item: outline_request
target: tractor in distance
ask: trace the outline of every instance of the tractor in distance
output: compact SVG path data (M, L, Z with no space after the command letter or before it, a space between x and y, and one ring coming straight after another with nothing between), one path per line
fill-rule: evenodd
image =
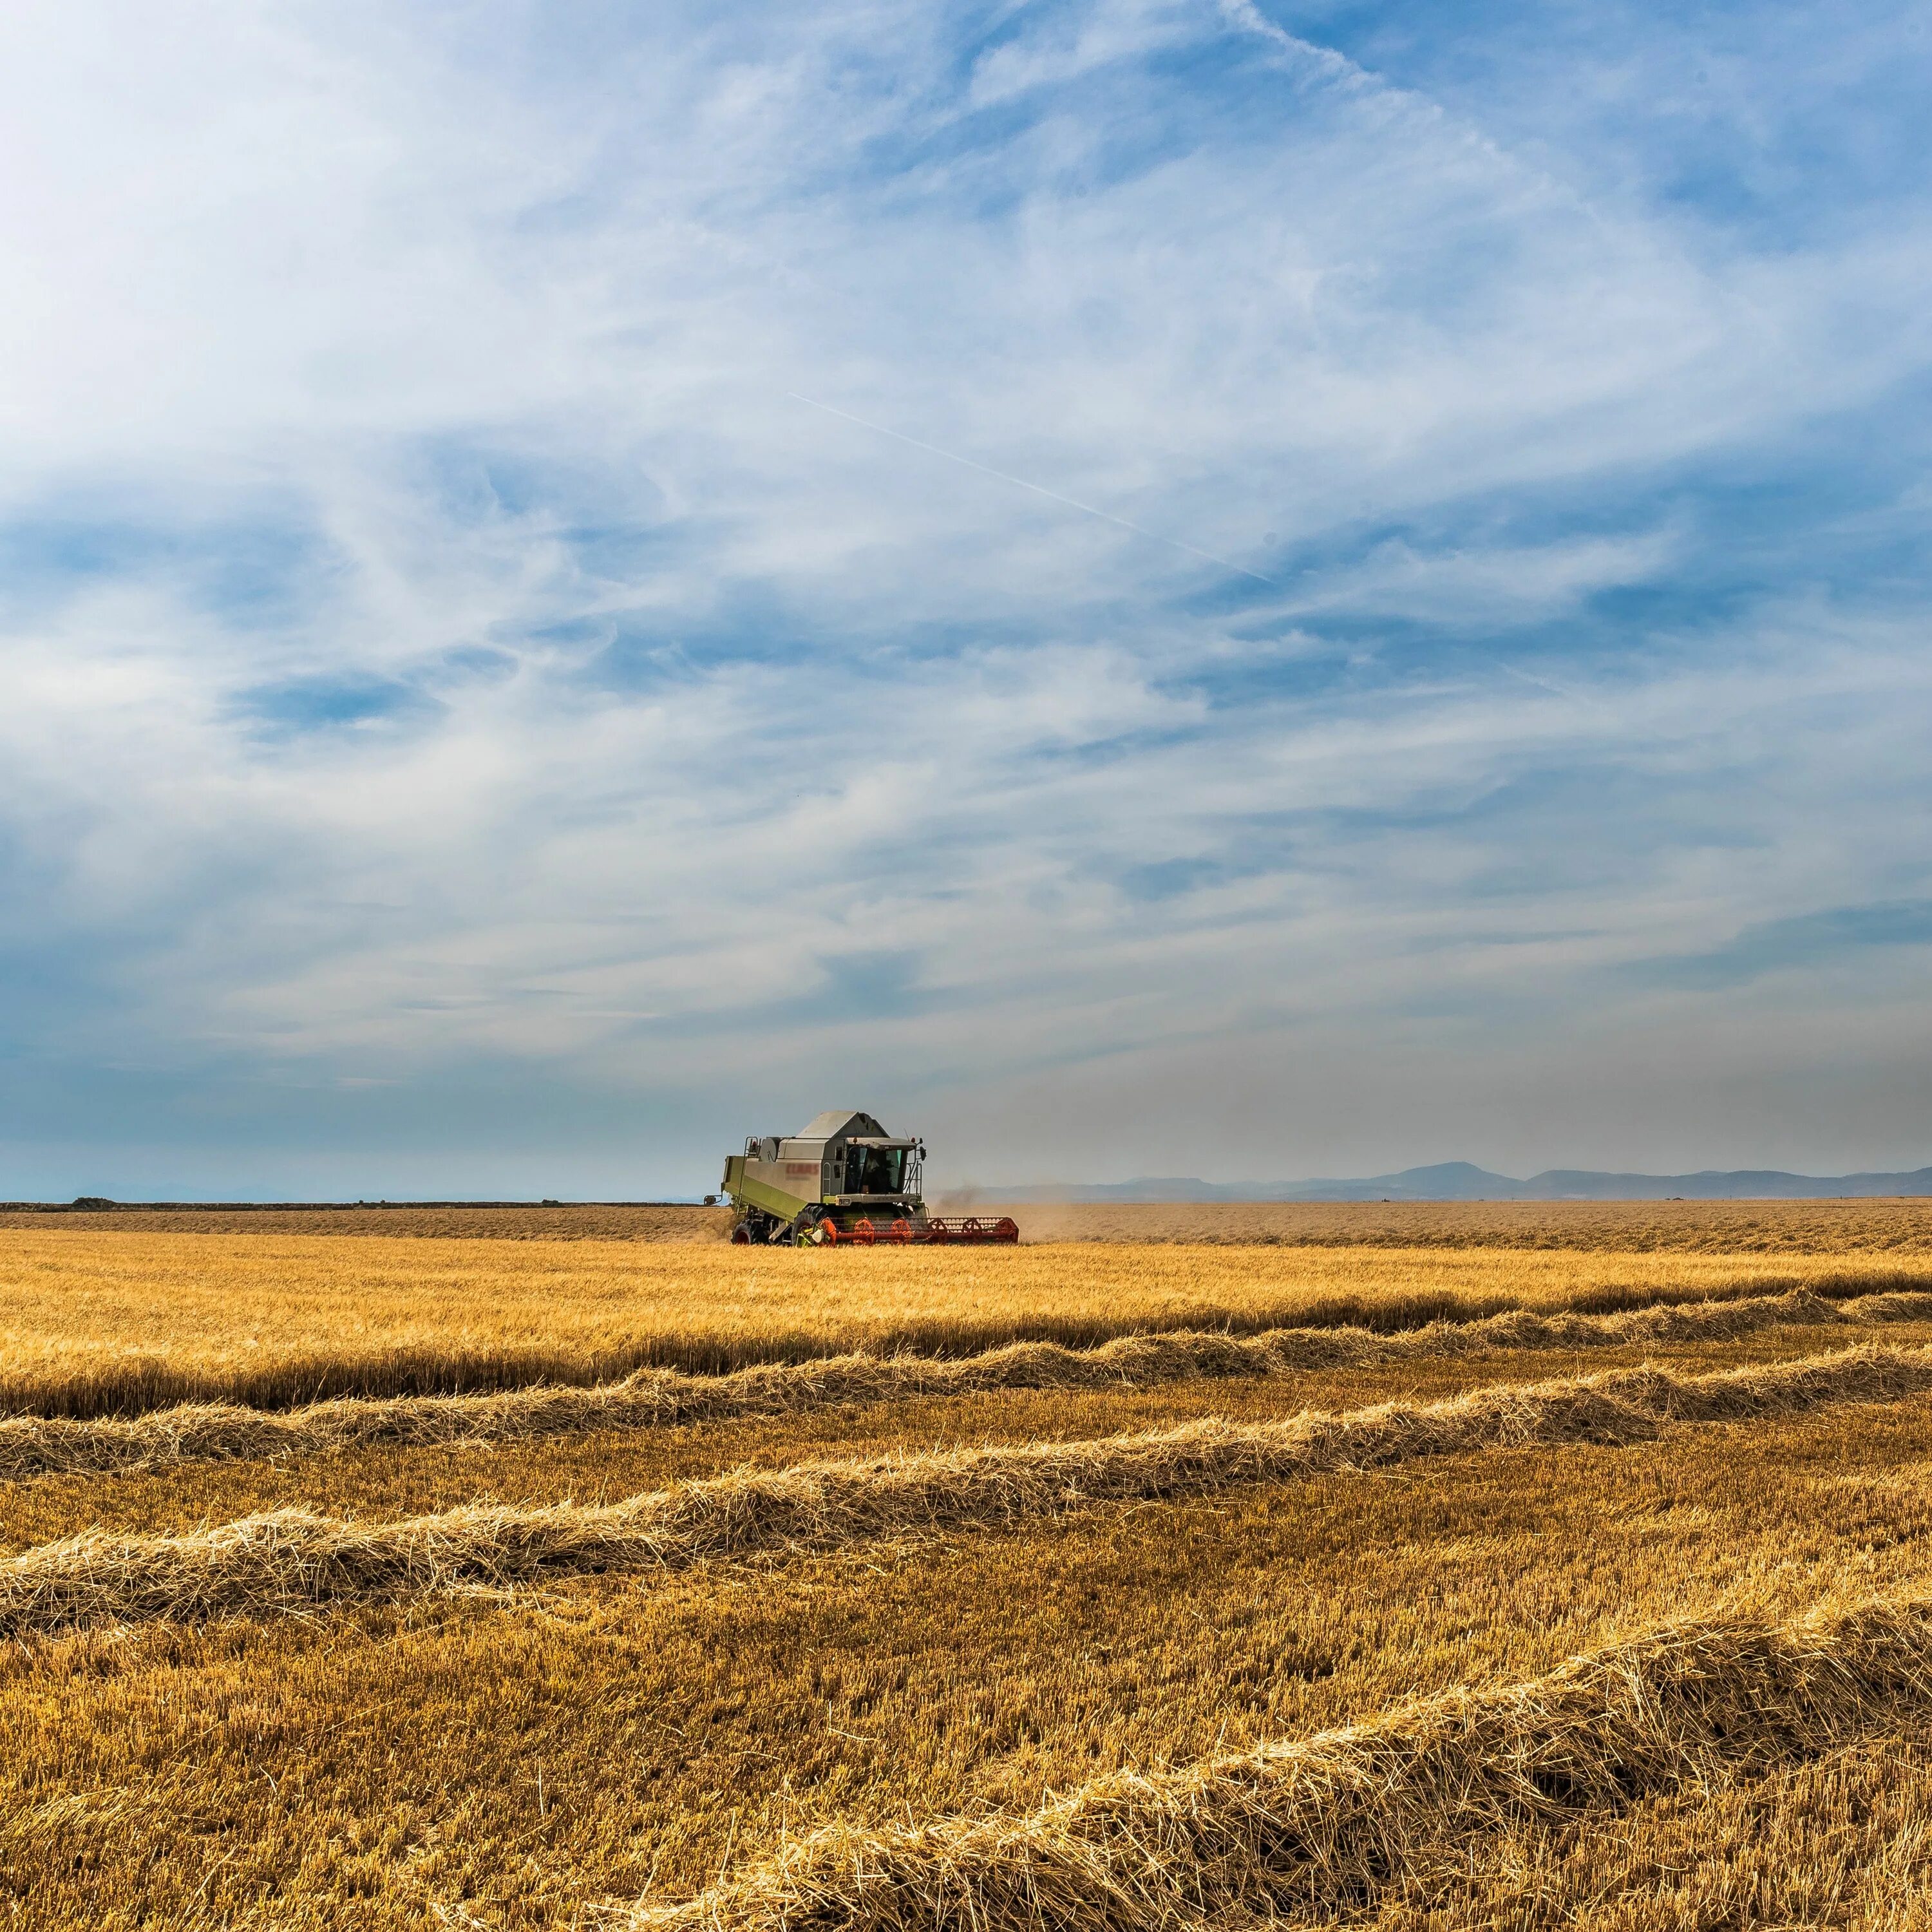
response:
M721 1190L735 1210L730 1238L734 1243L790 1243L806 1246L1017 1242L1019 1231L1010 1217L937 1216L926 1213L921 1190L925 1148L918 1137L893 1137L868 1113L834 1109L820 1113L796 1136L750 1137L743 1152L727 1158Z

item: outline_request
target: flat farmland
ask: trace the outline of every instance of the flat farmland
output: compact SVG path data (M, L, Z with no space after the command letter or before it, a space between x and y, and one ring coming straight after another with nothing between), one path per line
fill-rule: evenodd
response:
M1022 1247L819 1252L682 1241L446 1238L73 1228L48 1220L0 1230L0 1402L57 1414L98 1413L200 1395L274 1404L324 1394L382 1394L601 1381L651 1363L710 1372L858 1349L962 1354L1020 1339L1090 1344L1120 1334L1185 1328L1255 1330L1308 1324L1409 1328L1432 1318L1472 1319L1514 1309L1605 1310L1803 1288L1832 1296L1932 1286L1932 1251L1838 1249L1819 1253L1232 1244L1078 1240Z
M944 1212L1016 1216L1026 1243L1100 1242L1192 1245L1535 1249L1717 1253L1932 1252L1932 1198L1873 1199L1509 1202L1016 1204L975 1192L944 1199ZM0 1208L0 1227L110 1232L326 1235L440 1240L723 1242L730 1225L728 1209L665 1204L365 1204L296 1208Z
M1932 1252L1932 1198L1895 1199L1568 1202L1052 1204L970 1208L970 1212L1009 1212L1018 1217L1029 1240L1175 1242L1191 1244L1418 1247L1711 1253Z
M1913 1924L1932 1871L1932 1269L1888 1204L1863 1204L1870 1240L1831 1202L1817 1246L1722 1243L1678 1220L1673 1245L1400 1242L1065 1240L1008 1251L748 1252L703 1240L156 1228L26 1216L0 1231L0 1918L22 1926L1188 1927L1254 1920L1332 1926Z

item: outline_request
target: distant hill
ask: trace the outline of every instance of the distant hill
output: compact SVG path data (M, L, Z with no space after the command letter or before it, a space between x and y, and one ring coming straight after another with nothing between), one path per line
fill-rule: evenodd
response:
M1320 1179L1287 1184L1216 1184L1192 1178L1142 1178L1118 1184L1048 1185L982 1191L990 1198L1016 1203L1280 1202L1716 1199L1932 1196L1932 1166L1907 1172L1818 1178L1773 1170L1713 1171L1672 1175L1551 1169L1521 1180L1462 1162L1450 1162L1358 1179Z

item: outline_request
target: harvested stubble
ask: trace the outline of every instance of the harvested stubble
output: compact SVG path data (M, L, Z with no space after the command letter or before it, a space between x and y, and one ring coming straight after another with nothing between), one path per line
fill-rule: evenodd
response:
M1932 1251L1932 1198L1448 1202L1444 1202L1047 1204L961 1202L956 1211L1013 1214L1028 1240L1311 1246L1435 1247L1726 1254L1923 1253Z
M382 1524L281 1510L177 1537L81 1533L0 1562L0 1634L20 1636L94 1623L250 1616L466 1587L501 1589L572 1574L680 1569L705 1560L832 1549L866 1540L1021 1522L1102 1502L1169 1497L1492 1448L1586 1442L1613 1445L1648 1441L1670 1424L1787 1416L1834 1403L1894 1401L1932 1389L1932 1350L1864 1347L1789 1362L1686 1377L1654 1368L1484 1389L1441 1403L1388 1403L1342 1415L1310 1412L1283 1421L1242 1424L1214 1416L1162 1432L742 1469L596 1507L472 1505Z
M0 1480L150 1468L192 1460L253 1460L370 1446L465 1446L739 1418L1004 1390L1145 1388L1193 1380L1259 1378L1330 1368L1511 1352L1580 1351L1656 1342L1693 1343L1736 1340L1781 1328L1851 1326L1932 1319L1932 1293L1890 1293L1834 1304L1801 1290L1781 1295L1708 1304L1666 1304L1600 1316L1520 1312L1385 1335L1358 1328L1270 1330L1252 1336L1191 1332L1122 1337L1085 1351L1048 1342L1016 1343L970 1358L858 1355L755 1367L714 1378L654 1369L590 1389L544 1387L484 1395L335 1400L281 1412L220 1403L187 1404L128 1419L0 1418Z
M686 1905L639 1906L632 1922L638 1928L716 1928L716 1932L1124 1932L1358 1914L1391 1888L1419 1889L1466 1874L1472 1855L1510 1832L1619 1810L1660 1790L1744 1779L1844 1745L1932 1703L1932 1599L1913 1595L1826 1611L1783 1626L1745 1622L1678 1624L1578 1658L1530 1682L1421 1700L1362 1725L1235 1754L1151 1776L1118 1772L1022 1817L952 1818L881 1832L826 1826Z
M1467 1867L1451 1873L1438 1861L1384 1892L1374 1932L1496 1932L1502 1927L1590 1928L1590 1932L1685 1932L1685 1928L1866 1928L1866 1932L1925 1932L1932 1924L1932 1711L1916 1708L1854 1742L1778 1767L1764 1775L1667 1787L1622 1808L1510 1831L1472 1851Z
M1932 1200L1928 1198L1448 1202L1009 1203L961 1195L938 1203L945 1212L1013 1214L1028 1243L1147 1243L1188 1245L1472 1248L1724 1254L1932 1253ZM275 1208L124 1208L94 1213L68 1207L0 1210L0 1227L130 1234L161 1233L413 1239L722 1244L730 1225L728 1210L690 1206L585 1203L552 1207L539 1204Z
M473 1204L309 1204L119 1207L98 1211L47 1204L0 1208L0 1230L14 1228L118 1234L224 1234L256 1238L286 1235L423 1240L584 1240L638 1243L724 1242L733 1218L730 1209L676 1203Z
M821 1821L872 1827L990 1810L1016 1816L1117 1769L1176 1765L1364 1720L1418 1694L1523 1679L1671 1618L1799 1616L1827 1590L1872 1595L1932 1589L1925 1404L1843 1405L1766 1425L1678 1431L1620 1451L1580 1445L1430 1464L1426 1481L1330 1477L1017 1525L1009 1532L833 1552L779 1566L707 1566L646 1588L588 1581L519 1600L422 1600L325 1616L106 1629L0 1652L0 1922L46 1932L242 1925L344 1932L480 1923L511 1932L600 1924L596 1900L688 1897ZM1418 1916L1400 1932L1590 1925L1594 1932L1678 1932L1678 1927L1850 1924L1911 1895L1888 1852L1932 1822L1932 1763L1886 1732L1855 1781L1729 1787L1736 1800L1673 1797L1480 1855L1486 1889L1448 1924ZM1768 1904L1755 1916L1697 1909L1732 1894ZM1574 1911L1537 1904L1546 1871ZM1693 1908L1675 1918L1656 1900L1681 1888ZM1019 1430L1034 1401L999 1398Z
M1590 1313L1802 1290L1829 1299L1932 1287L1932 1270L1883 1258L1742 1256L1073 1245L996 1250L750 1251L699 1244L344 1239L0 1232L0 1411L89 1418L211 1400L282 1409L334 1396L379 1397L606 1383L652 1366L708 1375L853 1352L965 1357L1022 1340L1088 1348L1118 1336L1198 1328L1246 1334L1282 1327L1356 1325L1384 1334L1524 1310Z

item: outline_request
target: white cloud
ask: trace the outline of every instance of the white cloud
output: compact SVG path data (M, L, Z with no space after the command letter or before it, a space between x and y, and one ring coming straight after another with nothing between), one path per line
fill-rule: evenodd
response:
M1609 969L1821 905L1923 890L1910 825L1927 692L1887 611L1816 602L1802 570L1688 619L1634 619L1618 664L1593 644L1413 647L1399 624L1502 637L1580 622L1606 592L1694 587L1716 563L1673 470L1798 447L1816 421L1868 407L1924 364L1924 220L1756 248L1543 143L1520 154L1479 121L1234 10L1125 4L1012 10L980 45L943 16L861 4L716 22L670 9L629 37L583 45L560 17L365 10L15 9L0 30L0 233L20 292L0 316L0 510L19 558L0 629L0 843L15 952L73 949L94 997L22 1009L35 1053L192 1067L197 1057L382 1081L494 1056L645 1092L836 1075L1016 1092L1031 1065L1462 1007L1604 999ZM1266 586L792 400L795 390L1271 577ZM1174 77L1177 50L1227 85Z

